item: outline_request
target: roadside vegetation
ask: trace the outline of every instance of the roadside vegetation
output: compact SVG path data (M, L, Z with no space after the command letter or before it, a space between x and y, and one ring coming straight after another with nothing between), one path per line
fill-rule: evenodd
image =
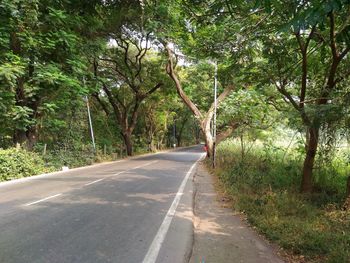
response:
M77 1L59 0L1 0L0 7L0 180L7 180L59 169L63 166L74 167L175 146L184 146L206 141L208 159L212 160L217 147L217 173L222 179L239 209L246 212L251 222L270 238L285 247L316 261L349 262L350 187L349 154L350 120L350 0L263 0L249 1L227 0L108 0ZM227 138L236 138L235 143L228 143ZM281 130L287 131L280 142ZM214 85L217 95L214 103Z
M53 170L51 169L45 166L45 164L43 160L40 156L33 152L29 152L21 149L10 148L5 150L0 150L0 181L5 181L25 177L33 175L47 172Z
M288 147L290 137L284 135L285 145L277 145L271 141L257 141L253 142L248 139L245 143L247 147L242 149L242 145L239 139L228 141L217 148L217 167L215 171L223 185L227 196L231 199L235 210L243 212L251 225L255 226L259 232L288 251L292 251L295 255L299 255L295 260L302 262L348 262L350 257L350 211L343 206L346 198L346 183L350 170L349 162L350 152L348 148L341 148L324 163L320 156L316 162L318 166L315 170L315 191L309 195L300 194L300 172L302 165L302 145L298 142L294 141L292 146Z
M90 146L83 147L83 149L59 149L47 151L44 155L37 145L35 150L31 151L21 148L16 148L0 149L0 181L7 181L55 171L60 171L65 166L70 168L74 168L89 165L100 162L117 160L118 157L118 153L103 152L103 150L98 150L95 154L90 148Z

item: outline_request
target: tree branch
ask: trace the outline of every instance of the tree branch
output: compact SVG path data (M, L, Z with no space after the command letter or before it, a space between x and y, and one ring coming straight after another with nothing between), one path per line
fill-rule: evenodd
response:
M304 108L300 108L296 101L293 98L291 94L287 91L283 85L280 86L280 87L276 85L279 92L287 98L287 99L300 114L302 119L306 125L311 125L311 123L308 117L305 112Z
M172 56L172 52L168 44L165 45L166 49L168 58L168 62L166 68L167 73L171 78L174 82L177 90L177 92L183 101L189 108L193 113L197 119L201 120L203 116L199 109L197 107L190 99L185 93L183 90L181 83L174 70L174 65Z
M110 113L108 109L106 104L103 102L99 96L100 95L96 92L97 93L93 93L92 95L97 101L99 103L106 114L108 117L110 114Z
M143 98L145 98L153 93L160 88L163 84L164 83L159 83L157 84L143 95Z
M226 130L219 133L216 138L216 145L217 145L223 141L227 138L240 126L239 123L233 123L233 124L229 126Z
M330 45L332 52L332 54L334 58L338 57L338 53L335 40L335 20L333 11L329 13L330 30Z

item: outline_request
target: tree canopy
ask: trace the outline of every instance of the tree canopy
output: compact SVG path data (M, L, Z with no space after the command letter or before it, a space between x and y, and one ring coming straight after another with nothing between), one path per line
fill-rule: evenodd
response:
M349 133L350 4L349 0L315 1L260 0L254 1L219 0L201 1L194 0L86 1L17 0L0 2L0 147L7 147L20 144L30 150L41 144L86 144L90 137L86 113L86 97L91 105L97 144L125 148L128 155L141 148L151 150L172 145L190 144L204 140L209 148L208 157L215 154L215 144L248 131L260 131L282 127L295 130L303 136L305 145L301 189L305 193L313 190L313 173L315 162L325 141L329 142L336 138L346 138ZM217 135L213 133L215 64L217 64L217 102L218 106Z

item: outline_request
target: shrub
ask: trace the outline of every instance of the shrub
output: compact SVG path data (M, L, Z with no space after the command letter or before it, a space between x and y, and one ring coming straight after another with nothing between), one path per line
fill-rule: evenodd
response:
M340 209L345 193L345 183L349 168L349 162L340 154L326 167L319 166L315 171L316 190L313 194L303 195L299 193L302 160L296 149L289 149L288 156L285 149L276 147L272 145L265 145L257 143L254 148L242 155L240 145L232 141L228 141L218 146L217 151L217 167L216 172L234 203L235 209L245 212L250 223L270 239L294 253L303 255L312 262L350 262L350 211L344 211Z
M45 162L43 160L38 154L21 149L10 148L5 150L0 149L0 181L6 181L19 178L26 177L38 174L47 172L53 169L45 166Z
M84 151L72 150L68 150L54 149L56 150L48 151L47 153L44 157L45 162L50 166L54 167L57 169L61 169L62 166L67 166L71 168L79 167L93 164L94 162L95 157L93 152L88 150Z

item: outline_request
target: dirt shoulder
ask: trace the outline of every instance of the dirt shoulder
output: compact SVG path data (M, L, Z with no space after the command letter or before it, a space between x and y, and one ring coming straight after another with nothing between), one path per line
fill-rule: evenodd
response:
M194 241L192 255L190 261L192 263L202 263L206 262L223 263L232 262L263 263L267 262L272 263L280 263L284 262L277 254L277 249L261 237L242 220L240 215L234 213L231 208L225 206L219 198L214 186L214 180L213 176L209 174L204 165L200 164L193 178L195 190L194 205Z

